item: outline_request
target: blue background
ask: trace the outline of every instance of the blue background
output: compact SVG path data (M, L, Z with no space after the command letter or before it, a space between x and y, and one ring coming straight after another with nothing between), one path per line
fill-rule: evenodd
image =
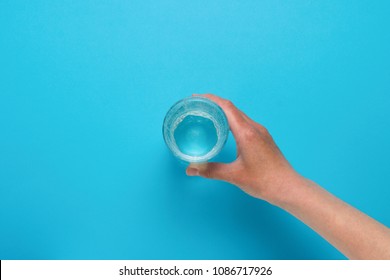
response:
M197 1L14 1L1 0L0 9L0 259L339 259L344 257L306 226L280 209L250 197L228 183L186 177L183 167L171 157L163 141L161 130L164 115L174 102L195 92L212 92L231 100L250 116L267 127L293 166L305 176L316 181L331 192L385 224L390 225L389 183L390 103L390 5L388 1ZM229 161L235 157L235 141L231 136L219 160Z

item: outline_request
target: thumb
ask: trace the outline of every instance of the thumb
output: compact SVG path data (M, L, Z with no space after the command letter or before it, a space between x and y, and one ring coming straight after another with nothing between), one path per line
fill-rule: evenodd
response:
M221 180L226 180L229 174L228 169L228 164L212 162L207 162L209 163L191 163L188 167L185 173L189 176L200 176L206 178Z

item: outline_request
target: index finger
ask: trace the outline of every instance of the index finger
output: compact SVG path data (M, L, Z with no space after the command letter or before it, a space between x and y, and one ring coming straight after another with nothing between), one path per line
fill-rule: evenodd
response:
M223 110L228 120L230 128L235 138L238 139L240 138L240 132L242 132L242 128L246 128L249 124L244 118L241 113L235 106L232 102L228 100L212 94L194 94L192 95L198 96L205 97L213 101L219 105Z

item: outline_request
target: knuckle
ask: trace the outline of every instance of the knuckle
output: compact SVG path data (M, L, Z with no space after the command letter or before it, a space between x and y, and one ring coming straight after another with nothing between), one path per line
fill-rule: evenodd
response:
M211 170L210 169L206 169L202 172L202 176L206 178L211 178L212 177Z
M269 135L269 133L268 129L260 124L258 124L258 130L259 130L261 134L268 135Z
M257 138L258 135L256 130L253 128L250 128L246 129L243 133L244 138L248 141L251 141Z
M231 102L233 101L228 100L224 100L224 105L228 108L233 108L234 106L235 105Z

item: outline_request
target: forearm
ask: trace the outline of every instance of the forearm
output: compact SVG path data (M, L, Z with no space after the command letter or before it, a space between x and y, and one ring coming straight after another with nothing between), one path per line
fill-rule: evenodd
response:
M270 202L282 208L296 217L306 224L318 233L350 259L390 259L390 229L337 198L313 182L303 178L299 178L289 186L284 193L283 197L279 197Z

